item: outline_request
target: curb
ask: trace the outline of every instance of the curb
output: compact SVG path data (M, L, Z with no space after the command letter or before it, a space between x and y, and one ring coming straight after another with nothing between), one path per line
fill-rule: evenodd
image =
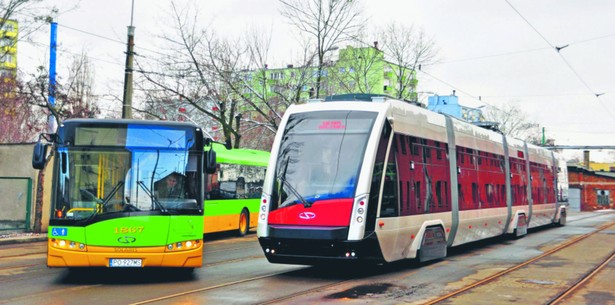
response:
M40 237L24 237L4 238L0 239L0 245L18 244L21 243L40 242L45 241L47 240L47 236L42 236Z

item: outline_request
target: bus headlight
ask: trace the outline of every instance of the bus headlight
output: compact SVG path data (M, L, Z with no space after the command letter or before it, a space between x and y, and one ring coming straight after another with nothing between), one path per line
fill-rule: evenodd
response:
M166 252L171 252L184 251L191 250L199 248L200 244L200 240L188 240L190 241L185 241L168 244L166 247Z
M48 242L50 247L65 250L80 251L84 252L88 250L85 244L78 242L52 238Z

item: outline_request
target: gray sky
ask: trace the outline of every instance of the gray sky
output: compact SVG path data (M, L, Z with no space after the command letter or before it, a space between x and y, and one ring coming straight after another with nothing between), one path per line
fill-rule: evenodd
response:
M455 89L462 105L476 107L487 104L496 106L515 102L530 118L546 128L547 135L556 139L556 145L615 145L615 2L611 0L419 0L363 0L364 12L372 25L384 25L391 21L419 26L434 38L440 50L440 60L438 64L423 68L425 73L419 73L419 91L435 92L441 95L451 94ZM58 19L60 48L58 55L58 70L61 76L73 53L87 52L95 67L97 92L114 92L121 97L125 56L126 27L130 21L131 0L82 1L74 8L74 2L54 0L62 12ZM277 0L199 0L202 23L234 36L253 26L272 31L272 65L283 66L299 48L291 28L279 14ZM136 29L135 41L138 52L145 57L152 56L157 47L156 35L172 24L166 20L170 1L162 0L135 0L134 25ZM23 43L19 45L19 64L21 69L28 69L28 65L47 64L48 52L42 44L48 44L48 32L34 38L39 44ZM553 48L565 46L559 53Z

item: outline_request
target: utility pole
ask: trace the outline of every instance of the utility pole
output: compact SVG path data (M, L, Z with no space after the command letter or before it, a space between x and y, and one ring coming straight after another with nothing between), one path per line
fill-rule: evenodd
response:
M124 90L123 98L122 117L124 119L132 119L132 106L133 84L133 76L134 38L134 34L135 28L133 24L134 0L132 1L131 16L131 22L129 27L128 25L128 39L126 57L125 71Z

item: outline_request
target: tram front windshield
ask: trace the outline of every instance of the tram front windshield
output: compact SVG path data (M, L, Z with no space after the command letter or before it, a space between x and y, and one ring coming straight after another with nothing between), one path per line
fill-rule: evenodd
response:
M56 198L52 213L52 220L91 220L108 215L125 216L150 214L194 214L202 211L198 194L200 179L198 172L199 153L187 151L185 143L187 139L182 139L183 144L170 147L167 143L165 148L155 146L156 140L150 138L137 137L148 141L150 147L131 146L132 142L116 147L109 146L99 147L92 145L80 145L77 138L75 145L58 148L57 163Z
M373 112L359 111L320 111L316 112L294 114L289 117L281 142L277 159L276 172L276 182L272 193L273 209L298 204L310 205L318 201L331 199L354 198L357 180L370 132L377 114Z

